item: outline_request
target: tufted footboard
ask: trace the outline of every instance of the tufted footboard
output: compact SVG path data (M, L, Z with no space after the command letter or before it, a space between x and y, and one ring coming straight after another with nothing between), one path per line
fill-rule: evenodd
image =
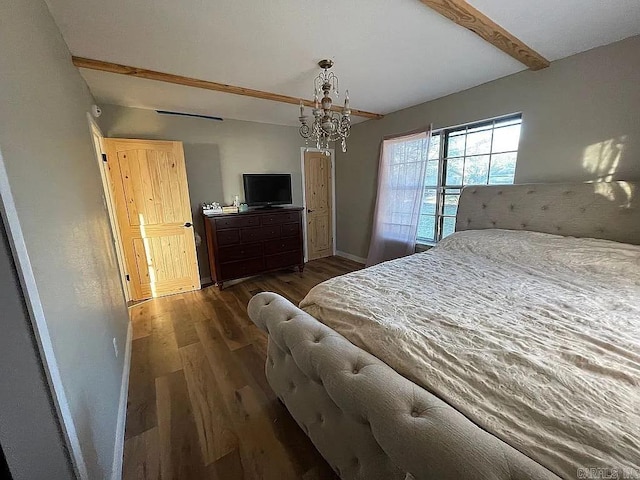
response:
M320 452L342 479L386 480L412 478L421 479L490 479L501 480L558 479L554 474L495 437L478 427L450 406L419 386L403 377L378 359L352 344L342 336L275 293L260 293L251 299L248 308L249 315L256 325L269 334L266 374L269 384Z

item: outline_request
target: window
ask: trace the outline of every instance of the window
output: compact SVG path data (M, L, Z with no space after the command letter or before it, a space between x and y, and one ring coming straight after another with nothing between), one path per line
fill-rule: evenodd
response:
M463 186L472 185L503 184L513 184L521 125L521 114L501 118L433 132L429 146L423 202L421 206L417 237L417 243L434 243L454 232L459 195Z

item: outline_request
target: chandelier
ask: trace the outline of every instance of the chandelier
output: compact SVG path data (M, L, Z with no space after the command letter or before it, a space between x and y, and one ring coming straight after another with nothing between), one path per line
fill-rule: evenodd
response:
M309 139L316 143L316 148L328 154L330 142L340 141L343 153L347 151L346 140L350 133L351 126L348 89L345 93L344 106L341 112L332 110L332 100L329 94L332 90L339 99L338 78L334 73L328 71L333 65L333 60L321 60L318 64L323 71L314 79L314 95L313 122L310 126L307 121L308 117L304 113L304 105L301 99L299 120L301 124L299 131L308 147ZM320 93L324 94L320 100Z

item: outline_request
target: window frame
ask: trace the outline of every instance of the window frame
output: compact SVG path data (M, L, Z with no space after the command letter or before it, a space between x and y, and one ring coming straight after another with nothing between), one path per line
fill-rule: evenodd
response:
M522 128L522 113L519 112L479 121L431 131L431 138L440 135L438 158L437 185L425 185L424 190L436 190L434 239L416 238L416 246L432 246L442 240L442 236L445 218L457 218L444 213L447 190L455 189L460 194L465 186L464 179L466 159L475 155L465 155L466 151L467 137L469 133L465 133L465 144L462 155L449 157L446 156L450 139L451 133L490 126L491 130L491 146L488 154L478 154L478 156L489 155L489 161L486 185L490 185L491 162L494 154L516 153L516 167L520 144L519 138L516 150L510 150L502 152L493 152L493 146L496 123L519 119L519 124ZM461 185L446 185L447 162L452 159L462 159Z

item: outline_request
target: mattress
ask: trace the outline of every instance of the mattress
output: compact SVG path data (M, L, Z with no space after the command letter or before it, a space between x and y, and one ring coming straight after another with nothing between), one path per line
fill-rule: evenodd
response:
M399 259L329 280L313 288L299 306L409 379L435 394L483 428L563 478L575 478L593 468L640 476L640 247L602 240L572 238L532 232L499 230L467 231L452 235L427 252Z

